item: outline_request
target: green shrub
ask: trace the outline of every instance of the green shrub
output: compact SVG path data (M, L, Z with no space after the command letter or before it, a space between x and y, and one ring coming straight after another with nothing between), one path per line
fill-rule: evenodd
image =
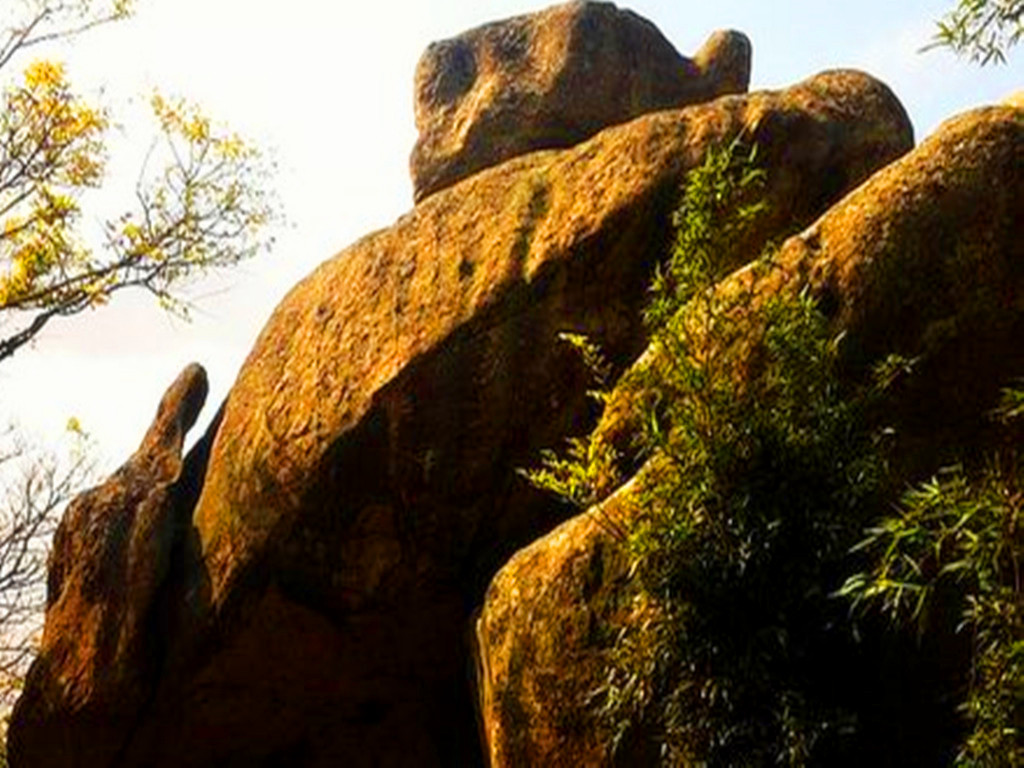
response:
M806 290L757 304L745 290L720 290L717 256L760 213L764 174L756 165L756 152L738 141L708 153L703 164L689 173L675 222L676 236L670 259L654 278L646 319L658 361L622 384L635 390L644 409L638 451L649 460L639 495L643 514L627 537L636 562L634 586L639 599L650 601L660 619L619 633L606 683L594 698L611 733L611 751L622 750L639 738L655 742L667 764L691 759L725 765L805 762L821 732L839 726L845 715L818 705L802 677L819 629L834 611L826 586L864 522L861 510L874 502L884 464L860 422L857 400L843 396L836 373L836 344L825 319ZM591 502L592 479L606 467L610 459L586 439L575 441L567 458L547 457L545 469L530 474L534 481L575 502ZM749 269L773 270L770 251Z
M938 604L954 604L961 619L957 631L970 633L971 667L961 709L969 727L955 763L962 766L1024 766L1024 460L1012 450L995 455L987 469L971 473L958 466L943 470L932 480L906 492L897 513L872 526L857 548L868 554L869 569L848 578L841 591L859 611L880 610L897 627L917 624L924 626ZM1009 390L1000 413L1005 418L1020 417L1024 391Z
M606 679L587 701L606 728L612 762L707 765L856 765L873 758L947 761L957 724L935 726L946 714L950 682L920 652L905 620L927 614L938 591L962 602L962 629L972 634L970 682L963 706L969 725L960 753L962 765L1020 765L1024 676L1024 608L1021 601L1021 463L1014 460L974 481L955 471L906 495L901 513L863 532L892 499L886 456L887 430L873 422L893 381L915 375L914 363L894 354L877 366L873 381L856 389L842 382L837 368L840 341L806 287L790 284L770 297L754 295L754 287L774 266L771 248L748 268L750 280L720 280L718 256L758 215L764 176L752 150L739 141L711 151L685 181L672 253L653 281L646 319L651 339L650 361L619 380L639 409L637 514L627 529L614 520L609 527L632 552L633 576L625 600L640 618L614 628ZM525 473L537 484L584 508L598 501L596 490L618 457L593 437L573 439L567 456L546 455L543 469ZM876 605L892 619L890 626L852 622L849 598L864 612ZM592 344L572 338L600 380L608 374ZM1013 391L1001 412L1006 418L1024 411L1024 392ZM847 580L852 561L863 564L865 571Z
M882 456L861 418L861 398L842 391L836 369L838 342L807 290L781 294L759 303L746 290L717 288L713 254L752 216L751 189L761 183L753 152L742 153L738 144L709 153L707 161L688 177L677 221L678 235L667 269L656 277L647 316L653 341L664 351L662 364L651 368L640 385L658 394L649 398L641 449L658 460L639 496L644 513L630 540L643 590L660 601L670 619L662 630L672 663L664 665L661 708L645 706L644 715L663 744L667 763L693 758L714 765L804 764L823 735L844 728L850 716L814 692L815 651L836 611L827 597L849 545L876 501L884 472ZM750 270L774 270L770 249ZM635 665L628 650L619 654L619 665Z

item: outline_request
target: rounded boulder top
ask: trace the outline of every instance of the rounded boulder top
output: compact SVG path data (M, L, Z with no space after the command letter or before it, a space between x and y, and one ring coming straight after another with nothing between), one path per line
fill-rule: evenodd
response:
M431 44L419 60L415 77L415 115L419 136L409 160L416 202L483 169L534 150L571 147L605 128L651 112L710 100L720 95L746 92L749 83L752 47L746 36L736 31L715 31L692 60L680 55L652 23L632 12L604 2L573 2L477 27L453 38Z

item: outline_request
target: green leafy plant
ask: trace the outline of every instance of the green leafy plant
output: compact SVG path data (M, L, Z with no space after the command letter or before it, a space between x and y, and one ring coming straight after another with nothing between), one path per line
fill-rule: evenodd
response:
M959 0L958 5L937 23L937 28L933 41L925 50L937 47L947 47L959 55L966 55L972 61L985 65L991 63L1005 63L1007 50L1017 44L1024 35L1024 2L1020 0Z
M575 437L568 440L564 456L553 450L543 450L541 456L541 468L523 469L518 472L535 486L550 491L581 510L599 501L600 479L613 470L616 455L604 449L588 438ZM559 339L574 348L584 363L595 385L587 394L602 405L606 402L612 378L611 368L598 346L581 334L566 332L559 334Z
M997 454L986 470L972 473L959 466L947 468L931 480L906 492L897 513L871 527L857 549L869 555L870 568L849 578L840 592L861 612L878 609L898 627L918 622L922 627L937 604L953 601L961 618L958 629L971 635L971 668L961 710L970 727L956 759L959 766L1018 766L1024 764L1024 462L1018 454ZM1019 417L1024 390L1007 390L997 415L1002 421Z
M716 764L806 763L823 734L841 727L847 715L817 700L808 683L814 647L832 616L826 590L867 509L872 509L885 467L867 432L860 429L857 400L843 397L835 370L836 343L813 299L806 293L774 299L751 311L749 296L700 291L657 332L675 349L647 385L669 395L655 402L645 422L644 447L659 463L644 482L640 498L643 514L630 539L643 589L663 605L666 617L661 652L668 651L656 728L671 763L685 754ZM626 670L638 666L627 644L617 663Z
M658 755L664 764L741 765L849 764L860 755L883 754L889 737L902 749L918 750L920 735L939 718L956 728L952 697L962 675L962 733L951 730L929 759L953 760L964 766L1024 765L1024 463L1012 447L995 455L987 472L953 468L905 494L896 515L880 515L894 497L887 458L890 430L880 422L887 396L905 379L919 376L919 359L890 353L860 385L838 373L842 341L805 284L773 278L773 250L723 281L718 257L757 218L764 179L755 151L739 140L712 151L685 179L672 252L654 278L645 317L652 342L642 361L614 385L636 409L638 472L633 489L634 516L608 528L630 552L633 567L622 605L630 606L609 635L607 675L586 701L607 731L610 757L627 762ZM573 439L567 455L547 454L543 468L527 474L537 484L584 508L600 501L601 477L614 470L616 458L606 444L593 436ZM912 657L934 625L944 637L969 636L970 652L958 653L942 672ZM1024 414L1024 386L1006 390L995 420L1013 426ZM895 664L926 689L907 695L887 682ZM873 714L882 705L915 722L895 729ZM592 370L601 370L594 347L575 339ZM608 400L607 371L598 399ZM880 753L872 734L884 736Z
M647 460L638 496L639 515L625 540L635 560L634 603L639 620L624 625L611 650L608 678L591 699L609 728L611 749L621 751L639 739L655 744L666 764L697 761L713 765L806 763L822 736L842 728L848 716L818 696L812 685L815 648L836 610L826 585L836 583L843 558L873 506L885 472L881 452L860 419L860 399L842 391L836 369L838 343L807 289L759 301L749 286L774 267L771 250L748 268L750 280L719 281L719 257L763 209L764 172L757 167L756 151L739 140L711 152L687 177L675 221L676 235L670 258L654 279L646 316L655 362L631 373L626 383L643 409L638 449ZM593 500L581 493L602 457L591 441L580 439L563 460L548 456L544 474L532 478L572 501Z

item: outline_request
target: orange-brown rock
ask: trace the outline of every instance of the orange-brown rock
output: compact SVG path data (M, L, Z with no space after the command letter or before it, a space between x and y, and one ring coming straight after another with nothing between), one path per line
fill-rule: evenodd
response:
M789 240L778 257L783 272L805 277L825 308L833 312L836 325L847 330L841 349L848 374L863 377L882 356L894 352L915 361L915 372L894 396L889 417L897 428L906 471L923 466L929 471L964 445L985 438L986 412L995 406L1000 389L1024 373L1024 223L1021 169L1024 165L1024 113L1008 106L978 109L950 119L912 153L878 173L800 235Z
M858 72L829 72L786 90L725 98L691 108L652 114L600 133L571 150L532 153L480 173L428 198L388 229L369 235L323 265L292 290L269 320L229 396L212 443L191 532L165 590L163 675L120 755L118 766L295 765L475 765L481 758L471 688L468 620L492 575L510 554L562 520L563 510L516 475L516 469L531 464L539 451L589 427L588 376L573 352L555 338L562 330L586 331L621 369L645 346L639 314L652 266L664 249L681 178L713 146L748 131L769 171L771 208L723 263L818 214L828 203L913 144L903 108L884 85ZM23 764L65 765L41 746ZM20 720L26 744L48 726Z
M774 206L759 231L761 240L819 211L823 202L910 147L910 131L903 111L884 86L859 73L828 73L783 92L730 98L705 106L653 115L607 131L570 151L533 154L490 169L428 199L390 229L371 235L317 270L288 296L271 319L231 391L195 518L214 611L233 616L235 602L260 599L253 573L279 586L283 601L329 618L324 642L339 658L325 711L373 710L374 717L331 726L332 739L386 762L399 759L381 751L398 733L433 721L440 709L450 713L444 725L431 730L435 745L456 743L472 717L465 681L465 620L491 574L512 551L558 521L561 510L516 477L515 470L532 462L538 451L587 426L586 373L555 335L566 328L591 333L620 365L638 352L644 340L638 314L653 260L662 249L681 174L700 160L708 147L750 128L773 178L769 191ZM235 640L252 654L269 652L261 623L246 619ZM222 687L267 700L272 693L230 675ZM286 738L311 739L302 715ZM207 667L216 670L224 659L214 656ZM296 696L292 687L273 696Z
M757 301L809 286L843 337L845 375L860 378L891 351L916 360L915 372L892 394L884 422L897 428L896 471L909 479L950 459L953 448L976 447L985 440L984 415L996 402L999 388L1024 375L1024 200L1020 170L1024 165L1024 116L1009 106L976 110L948 121L913 152L879 171L803 232L787 240L776 257L777 269L743 267L723 284L722 291L745 286ZM477 627L483 720L492 766L609 764L601 721L587 699L607 673L610 641L626 624L638 624L623 588L629 565L607 522L626 525L635 510L634 479L592 510L568 522L515 555L491 582ZM618 427L628 426L630 410L623 398L616 413ZM622 764L643 764L643 744L637 744ZM909 763L915 755L881 757ZM656 364L657 350L650 351L644 364Z
M476 628L479 704L490 767L541 765L557 768L605 765L612 735L586 704L605 681L615 632L638 618L629 576L630 560L627 549L615 532L634 518L634 482L628 483L596 507L565 522L550 533L515 554L492 580ZM633 765L658 764L654 760Z
M750 74L751 48L746 36L734 31L717 31L691 60L680 56L654 25L630 11L617 9L612 3L577 1L486 25L429 46L417 66L415 81L415 115L419 136L410 161L415 200L419 200L485 168L534 150L570 147L606 128L649 112L706 101L723 94L746 92Z
M372 493L390 507L437 503L435 494L476 504L480 493L495 489L495 475L534 455L531 449L573 431L568 403L584 392L572 390L574 354L556 341L560 329L588 330L619 361L636 354L643 339L638 316L649 270L665 241L668 217L682 173L699 162L708 147L749 129L768 173L768 213L750 239L759 242L802 219L910 147L910 129L902 109L885 86L858 72L829 72L780 92L764 92L651 116L606 131L571 151L537 153L482 173L423 203L389 229L370 235L321 266L289 294L271 317L230 394L195 519L212 580L214 604L225 599L233 579L273 536L307 513L310 500L337 488L346 507L372 475L383 474ZM359 588L341 603L359 605L366 583L360 575ZM723 257L723 268L736 265L741 248ZM371 451L380 451L379 460L362 467ZM496 514L486 524L505 526ZM358 439L361 450L343 448Z
M805 272L813 266L813 285L845 331L843 349L848 367L862 374L884 349L915 359L919 372L902 398L904 460L932 465L946 442L970 439L977 430L979 410L991 406L995 392L1009 381L995 373L1013 367L1017 346L1009 335L1019 309L1015 283L1021 248L1012 238L1018 204L1020 150L1015 134L1024 119L1011 104L971 111L948 121L911 154L874 177L806 231L786 242L777 260L785 269L774 273L773 281L787 270ZM631 448L637 429L636 393L624 385L612 396L597 428L597 439L613 447L623 459L619 475L629 477ZM658 350L651 348L636 362L638 367L658 365Z
M178 501L183 438L196 419L207 394L206 374L200 366L192 363L179 376L162 398L154 421L136 453L103 484L82 494L69 506L56 532L49 565L46 623L40 651L13 714L9 752L11 765L114 765L155 686L163 642L156 613L157 594L169 573L173 551L185 524Z

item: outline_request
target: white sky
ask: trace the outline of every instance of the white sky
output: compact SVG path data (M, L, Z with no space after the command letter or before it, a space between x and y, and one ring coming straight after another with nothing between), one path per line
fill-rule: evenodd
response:
M114 186L128 191L149 138L132 117L155 85L168 95L185 95L274 153L279 166L277 189L290 225L279 233L274 250L217 279L198 284L189 294L198 304L191 325L166 316L145 296L119 296L107 307L70 320L55 320L32 348L25 348L0 366L0 421L12 417L46 441L58 437L73 414L94 437L109 469L135 449L151 419L160 395L185 364L196 359L208 369L212 386L203 425L225 395L257 333L284 292L313 267L365 233L389 224L412 205L406 160L415 138L412 111L412 75L419 54L428 43L484 22L544 7L549 3L520 0L377 0L356 3L333 0L140 0L136 18L82 37L72 49L45 52L68 61L70 78L83 89L104 88L103 99L127 127L112 136ZM858 67L884 80L904 102L920 140L942 120L972 106L997 101L1024 86L1021 51L1011 53L1009 66L981 69L942 51L917 54L954 0L862 0L858 2L731 0L685 3L662 0L617 3L651 19L685 56L694 52L713 29L731 27L747 32L754 46L752 89L784 86L830 67ZM102 200L112 206L94 215L117 213L117 199Z

